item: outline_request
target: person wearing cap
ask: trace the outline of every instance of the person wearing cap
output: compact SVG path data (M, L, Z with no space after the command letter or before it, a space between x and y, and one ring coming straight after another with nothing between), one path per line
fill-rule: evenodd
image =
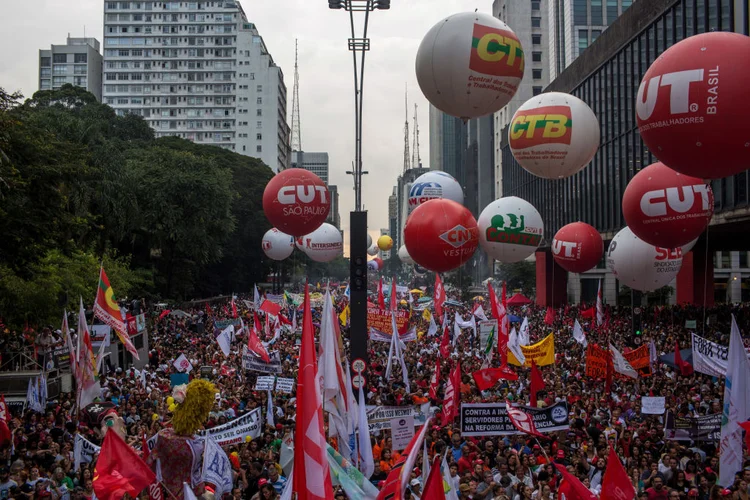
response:
M416 499L420 499L422 494L421 493L421 483L419 479L415 478L410 480L409 486L410 492L411 490L412 497Z

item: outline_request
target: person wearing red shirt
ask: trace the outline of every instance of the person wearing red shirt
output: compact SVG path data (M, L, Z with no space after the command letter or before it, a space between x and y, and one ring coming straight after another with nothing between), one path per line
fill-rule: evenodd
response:
M645 491L648 496L648 500L668 500L668 492L664 485L663 477L659 473L651 479L652 486Z

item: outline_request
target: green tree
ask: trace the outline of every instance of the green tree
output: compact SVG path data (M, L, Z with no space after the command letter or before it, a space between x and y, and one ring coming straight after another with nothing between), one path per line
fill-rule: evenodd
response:
M503 263L499 264L499 268L496 274L496 278L507 283L507 290L522 289L524 294L531 295L535 294L536 280L536 269L535 262L524 261L513 263Z

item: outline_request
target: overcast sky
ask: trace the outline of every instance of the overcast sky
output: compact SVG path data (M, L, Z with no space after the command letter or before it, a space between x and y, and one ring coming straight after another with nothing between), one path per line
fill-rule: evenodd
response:
M350 35L348 14L343 11L328 10L327 0L242 0L242 5L250 21L255 23L273 57L283 70L288 91L288 111L291 119L295 37L299 39L300 102L302 149L306 151L325 151L330 153L330 182L339 186L341 219L348 248L349 212L355 207L351 176L346 175L354 158L352 54L347 50L347 39ZM403 162L404 86L408 86L411 118L415 101L419 105L420 149L423 164L429 167L429 147L428 106L416 82L414 63L417 48L424 34L441 19L457 12L478 10L491 13L492 0L393 0L390 11L375 11L370 20L371 49L366 58L365 83L363 166L369 173L363 183L363 203L368 211L369 231L375 237L387 224L387 202ZM23 0L4 10L0 33L0 85L9 91L20 90L28 97L38 89L38 50L54 44L64 44L68 32L75 38L85 35L102 40L103 0Z

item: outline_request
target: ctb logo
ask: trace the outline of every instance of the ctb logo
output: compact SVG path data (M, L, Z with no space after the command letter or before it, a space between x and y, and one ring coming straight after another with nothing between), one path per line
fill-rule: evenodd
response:
M527 110L520 110L514 115L509 132L509 140L511 148L517 150L531 147L542 144L559 144L570 145L572 138L572 125L571 110L569 106L544 106Z
M510 31L502 30L478 24L474 24L471 55L469 65L470 69L479 73L496 76L522 78L524 71L524 54L519 39Z

